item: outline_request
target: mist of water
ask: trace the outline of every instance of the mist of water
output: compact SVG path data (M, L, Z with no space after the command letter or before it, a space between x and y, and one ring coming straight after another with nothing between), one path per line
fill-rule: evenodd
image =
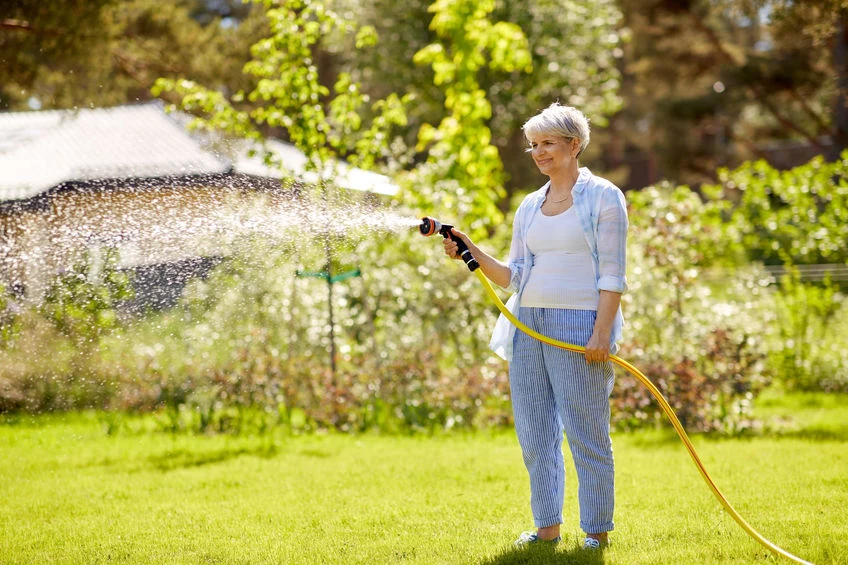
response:
M23 212L8 216L0 245L0 283L20 294L37 295L51 277L66 269L88 251L96 256L103 249L117 250L120 267L130 269L146 265L166 264L196 257L225 257L237 253L245 245L268 245L269 252L277 243L293 246L321 241L348 240L414 229L421 220L392 210L362 195L317 199L298 198L283 189L252 192L230 187L219 191L138 186L134 188L57 194L49 200L47 209Z

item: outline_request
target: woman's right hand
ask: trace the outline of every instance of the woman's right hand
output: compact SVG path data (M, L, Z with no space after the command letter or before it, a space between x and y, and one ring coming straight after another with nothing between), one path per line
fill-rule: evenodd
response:
M454 237L463 241L474 258L478 262L481 272L493 282L503 288L507 288L510 284L511 272L509 266L495 259L477 247L466 234L456 228L452 228L451 233ZM445 238L443 242L445 254L452 259L461 259L458 254L458 243L451 238Z
M453 259L462 259L458 254L458 243L451 238L445 238L443 241L444 249L447 256ZM470 247L470 241L467 235L453 227L451 230L452 234L460 238Z

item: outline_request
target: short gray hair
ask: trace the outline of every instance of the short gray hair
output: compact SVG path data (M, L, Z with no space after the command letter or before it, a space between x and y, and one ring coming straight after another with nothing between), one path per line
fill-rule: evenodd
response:
M528 120L522 127L525 137L532 134L548 134L560 136L564 138L577 138L580 142L580 150L576 156L580 156L590 142L590 129L588 120L584 114L576 108L571 106L564 106L555 101L550 106Z

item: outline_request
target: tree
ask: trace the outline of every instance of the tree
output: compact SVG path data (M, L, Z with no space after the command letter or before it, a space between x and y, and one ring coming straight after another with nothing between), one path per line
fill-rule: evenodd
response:
M197 116L192 126L261 143L267 131L286 137L306 156L305 171L286 170L269 152L264 153L266 162L280 167L286 175L285 184L298 192L304 217L317 209L325 212L316 233L324 252L323 275L328 282L331 362L334 375L336 366L333 283L340 240L333 225L333 208L344 204L345 197L338 189L336 179L341 161L344 157L354 165L374 168L377 162L391 157L392 129L406 124L405 107L407 99L392 93L385 98L372 102L347 72L334 73L332 91L326 85L329 79L319 66L320 45L326 36L355 31L356 48L368 48L376 39L370 27L355 28L351 23L319 1L299 0L254 0L264 6L270 34L256 42L251 48L252 59L244 65L244 72L251 77L252 90L239 90L228 96L226 88L212 89L190 80L161 78L155 83L154 94L175 98L180 108ZM367 123L361 117L366 111L373 118Z
M671 2L621 0L626 26L633 40L626 44L625 66L628 109L617 119L626 123L620 128L629 134L629 142L661 155L664 175L682 182L697 183L713 181L718 166L734 166L751 157L769 157L764 142L796 140L811 147L816 152L826 152L828 136L838 141L834 149L838 154L843 120L833 109L843 109L846 92L845 67L834 54L844 51L844 35L839 35L845 21L845 1L833 0L802 2L758 0L739 0Z
M792 2L788 0L780 0L774 13L775 34L782 41L791 42L800 56L815 68L822 68L829 63L828 75L835 81L830 92L831 103L829 107L816 108L810 104L805 105L805 110L823 129L831 134L833 142L826 155L835 161L848 146L848 0L813 0L805 2ZM808 92L814 90L815 82L807 85ZM831 110L831 119L827 119L828 110Z
M406 125L405 110L411 99L391 92L377 101L365 94L344 67L322 65L324 40L337 34L351 33L359 49L367 49L375 39L372 28L356 26L320 1L288 0L265 6L271 34L251 47L252 59L244 68L255 80L255 89L230 95L186 80L163 79L157 82L155 94L175 99L180 108L199 116L196 126L261 141L265 130L287 138L306 154L310 176L294 176L292 188L301 196L304 216L321 211L336 199L335 168L340 157L369 169L391 158L395 128ZM440 38L416 56L422 65L431 65L439 88L444 90L447 118L420 129L421 166L404 198L409 205L425 194L441 205L459 201L455 212L480 220L472 228L490 228L498 219L491 212L502 189L500 162L486 124L492 111L477 81L484 67L497 66L509 73L530 63L522 32L513 25L489 21L493 3L437 2L433 8L433 28ZM389 363L397 363L403 378L432 378L433 366L418 367L420 359L431 359L435 352L457 371L476 365L484 347L478 335L486 326L471 323L473 310L448 307L483 300L479 292L471 299L463 296L475 282L457 271L441 277L439 289L424 275L445 267L444 257L433 253L423 260L421 244L410 253L409 238L419 238L408 229L389 238L371 237L357 243L355 253L367 262L362 274L370 295L359 300L344 295L332 304L347 313L336 328L347 331L345 370L331 375L331 380L356 378ZM272 350L287 351L291 367L308 367L320 376L322 363L307 353L322 345L323 317L303 315L307 308L321 308L315 293L281 291L277 269L261 280L251 280L252 288L227 293L241 327L257 327L256 316L246 313L233 294L263 296L263 303L283 304L291 314L291 325L312 325L309 341L278 335L276 343L263 340L251 357L273 356ZM331 233L319 239L326 251L325 275L344 260ZM317 245L301 251L305 237L298 237L301 245L276 255L287 263L316 259ZM443 184L427 191L425 180L446 177L467 184L467 192L453 200L457 193ZM362 330L353 320L369 326L374 349L362 355Z
M70 108L84 106L106 106L151 99L149 89L159 76L185 76L211 83L239 88L240 68L247 56L247 47L254 38L263 33L262 20L255 14L240 14L240 25L220 26L221 17L199 0L175 3L163 3L152 0L67 0L47 3L36 0L22 0L0 22L0 59L9 63L0 65L0 109Z
M197 116L192 126L226 133L232 136L260 141L268 129L282 134L303 152L307 159L306 171L317 173L318 181L305 184L316 186L323 195L333 185L339 157L348 157L356 164L372 165L383 154L389 141L388 134L395 126L405 125L404 99L394 94L369 104L370 100L348 73L339 73L335 78L332 94L326 84L328 77L321 76L315 57L323 38L329 34L351 31L351 24L321 3L304 0L285 0L275 3L268 0L253 0L265 5L270 34L254 43L251 49L252 58L244 66L244 73L251 77L252 91L234 90L228 87L210 88L195 81L163 78L157 80L153 90L154 95L176 97L180 108ZM356 48L366 48L375 41L372 28L362 27L356 33ZM366 124L360 114L366 109L377 117ZM292 180L303 182L294 172L289 171Z
M443 89L446 114L437 127L424 123L419 131L418 150L427 150L427 162L412 174L420 205L453 211L460 219L470 214L476 222L470 227L479 233L482 228L491 228L501 223L502 216L496 205L505 195L503 189L503 166L496 148L492 143L492 134L488 124L492 117L492 108L478 80L483 68L509 72L532 69L526 38L519 27L505 22L492 23L488 18L494 7L494 1L466 0L462 1L438 0L428 9L435 14L430 26L439 39L416 53L413 60L418 64L429 64L434 73L434 83ZM441 190L421 190L427 186L437 186L441 183Z
M79 61L82 65L91 64L94 54L105 40L104 32L107 8L115 4L115 0L69 1L54 3L46 3L35 0L23 0L14 4L11 10L5 13L0 23L0 58L3 62L3 75L0 79L0 107L17 107L29 97L30 90L45 72L44 61L49 61L57 68L73 68ZM83 21L86 25L77 25Z
M540 0L536 2L499 0L480 4L492 21L517 26L524 35L533 70L522 66L508 70L495 64L480 68L475 78L491 107L491 117L484 120L491 133L491 142L498 149L504 168L503 180L505 192L499 203L502 212L509 208L512 195L540 183L542 179L532 162L524 153L526 145L520 127L524 121L554 101L578 106L589 116L596 127L606 125L607 118L621 107L622 101L618 93L620 78L618 62L622 54L619 27L621 14L614 0ZM431 5L440 5L429 0L409 0L400 11L391 0L333 0L340 12L349 11L360 24L373 26L380 40L371 50L356 50L350 44L334 43L330 48L334 58L348 67L367 93L380 98L390 92L414 93L415 103L408 111L409 125L406 140L409 145L416 144L418 128L424 123L437 124L447 115L444 88L434 82L436 72L428 62L422 65L410 64L415 54L435 41L445 40L431 23L434 12L427 12ZM588 160L602 151L594 143L589 150Z
M263 8L255 1L243 6L236 0L189 0L163 4L154 0L100 1L65 0L48 4L24 0L0 27L0 54L13 65L0 67L0 108L13 109L104 106L150 99L149 89L157 77L186 78L228 95L254 89L255 76L241 72L243 64L250 59L249 46L269 34ZM519 127L523 121L555 100L580 106L598 127L622 105L618 95L620 39L617 27L621 15L614 0L542 0L533 3L497 0L489 11L493 20L519 26L527 39L534 71L482 68L476 77L493 110L487 124L504 163L506 196L540 182L541 177L523 151L525 143ZM418 128L424 123L437 124L446 114L443 91L435 84L431 66L412 64L414 55L438 37L430 27L430 0L411 0L401 9L388 0L334 0L326 5L358 26L375 29L380 42L367 49L356 48L356 37L339 28L324 35L311 54L323 85L332 90L339 69L345 69L364 94L377 101L395 92L415 96L415 103L408 108L409 127L402 134L407 145L416 145ZM376 117L364 106L361 118L366 123ZM508 209L511 199L504 197L498 202L502 211ZM591 145L588 158L599 153L598 143Z

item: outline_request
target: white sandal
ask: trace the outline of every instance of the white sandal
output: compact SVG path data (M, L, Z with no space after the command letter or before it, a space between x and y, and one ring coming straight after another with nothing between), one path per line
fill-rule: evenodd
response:
M536 532L524 531L514 543L515 547L523 547L528 545L540 543L551 544L556 544L561 540L561 536L548 540L540 538Z
M590 537L585 537L582 548L585 550L594 550L601 549L609 545L609 541L605 542L601 542L600 540Z

